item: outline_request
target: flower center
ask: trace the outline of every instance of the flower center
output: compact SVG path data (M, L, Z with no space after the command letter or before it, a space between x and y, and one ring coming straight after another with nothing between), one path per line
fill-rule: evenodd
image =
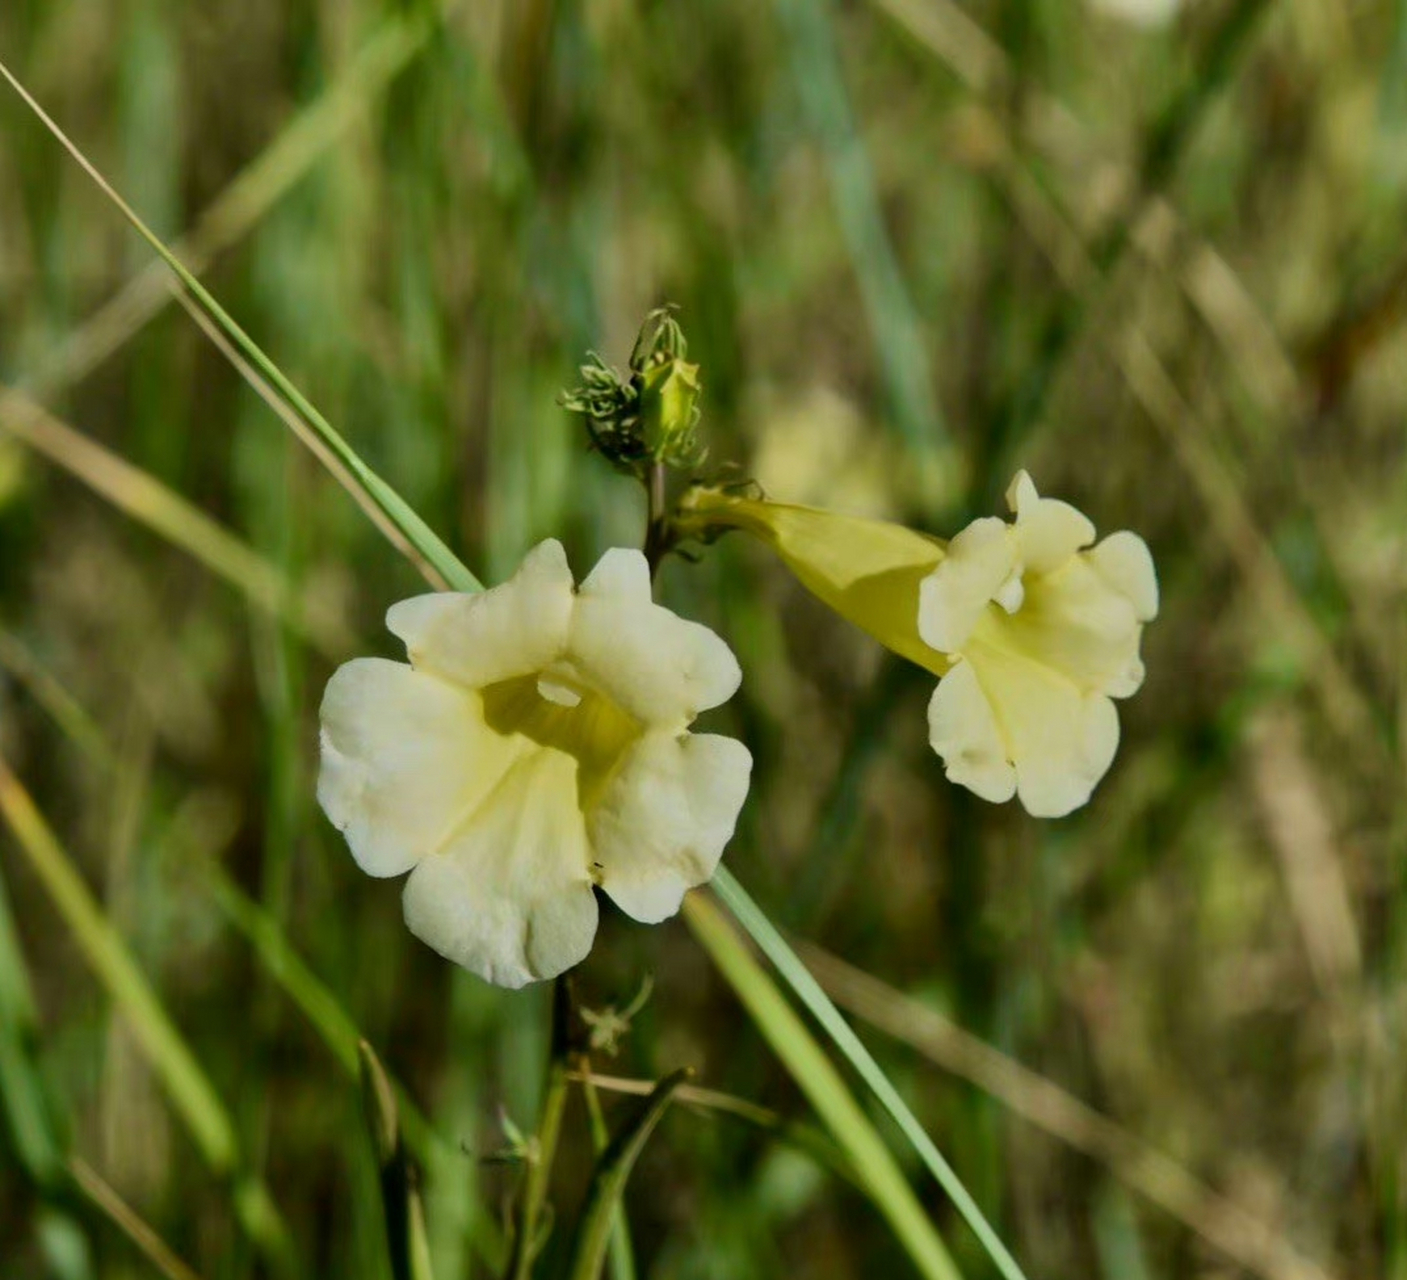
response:
M495 732L505 736L520 735L544 748L566 753L577 761L580 794L584 808L608 779L625 750L639 737L644 727L609 698L588 685L572 671L558 664L544 671L507 680L485 687L481 692L485 723Z

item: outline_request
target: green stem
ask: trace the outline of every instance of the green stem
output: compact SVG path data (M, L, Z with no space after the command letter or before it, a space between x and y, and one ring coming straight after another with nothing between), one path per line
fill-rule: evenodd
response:
M661 562L670 549L671 536L670 525L666 504L666 491L667 469L665 464L657 461L652 464L647 478L647 523L644 552L653 579Z

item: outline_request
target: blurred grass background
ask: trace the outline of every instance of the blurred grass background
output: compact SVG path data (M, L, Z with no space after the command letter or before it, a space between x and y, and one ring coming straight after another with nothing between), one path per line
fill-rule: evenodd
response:
M1107 529L1134 527L1152 544L1165 594L1118 762L1085 811L1052 824L949 787L924 738L928 682L826 612L752 547L728 540L661 578L668 603L719 628L741 656L746 683L714 725L747 737L759 766L729 866L782 925L863 972L815 962L1032 1277L1407 1277L1407 884L1403 810L1407 555L1407 3L1197 0L1184 7L1043 0L723 0L688 6L608 0L395 4L361 0L10 0L0 10L0 56L358 448L490 582L542 536L563 536L578 570L643 532L640 496L593 457L554 400L590 346L620 364L647 309L674 300L703 371L710 464L758 477L773 497L902 519L942 534L993 510L1017 465ZM0 94L0 803L8 823L0 865L0 1277L127 1277L153 1270L63 1168L75 1156L204 1276L386 1275L372 1150L362 1133L352 1040L366 1034L429 1121L420 1141L437 1277L479 1275L515 1172L479 1161L505 1144L500 1112L531 1126L546 1047L546 992L502 993L454 972L402 928L397 887L363 878L313 801L317 699L337 661L396 650L380 616L420 581L179 310L144 248L12 94ZM727 1116L679 1107L666 1117L627 1196L642 1276L890 1276L907 1266L872 1207L801 1152ZM805 1105L681 924L645 930L611 911L579 984L585 1004L624 1006L650 971L656 990L606 1072L645 1078L693 1065L701 1082L804 1119ZM99 980L113 935L124 940L160 1001L146 1016ZM586 1176L585 1122L574 1108L557 1195L561 1236ZM152 1061L164 1016L190 1048L184 1110ZM991 1268L935 1191L924 1191L968 1277ZM52 868L58 846L97 899L88 914Z

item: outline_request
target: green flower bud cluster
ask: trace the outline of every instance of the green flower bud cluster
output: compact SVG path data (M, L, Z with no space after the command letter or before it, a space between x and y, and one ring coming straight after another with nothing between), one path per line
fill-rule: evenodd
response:
M562 407L583 417L594 447L620 471L642 478L656 464L687 471L701 464L705 452L697 436L702 389L697 365L687 362L685 337L670 308L658 308L647 317L634 344L626 378L593 352L580 370L582 384L562 395Z

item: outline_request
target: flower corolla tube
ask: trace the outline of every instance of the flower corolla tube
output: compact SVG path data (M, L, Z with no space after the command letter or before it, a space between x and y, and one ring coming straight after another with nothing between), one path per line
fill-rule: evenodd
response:
M946 544L899 526L706 489L691 493L683 521L695 530L729 526L746 529L771 545L810 591L892 649L941 677L928 709L930 740L951 780L996 803L1016 797L1034 816L1059 817L1084 804L1111 764L1120 738L1114 700L1138 690L1145 674L1139 654L1142 628L1158 611L1158 586L1151 556L1142 538L1124 530L1096 542L1094 525L1070 504L1040 496L1028 474L1022 470L1006 492L1014 520L979 518Z
M750 782L751 756L734 738L687 731L697 714L728 700L740 684L739 666L728 646L713 632L654 603L646 559L636 550L611 549L577 588L560 542L537 545L510 580L482 594L435 593L393 605L386 626L406 644L410 663L357 658L334 672L322 701L319 801L365 872L382 878L410 873L402 895L410 930L445 957L500 986L515 987L560 974L587 956L598 925L597 885L635 920L655 923L676 913L686 890L709 880L731 835Z

